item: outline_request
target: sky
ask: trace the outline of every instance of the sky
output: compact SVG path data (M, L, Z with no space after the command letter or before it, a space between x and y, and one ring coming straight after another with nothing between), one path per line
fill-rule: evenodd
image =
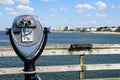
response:
M59 29L60 26L69 26L72 28L89 27L94 27L111 26L120 26L120 0L0 0L0 30L5 30L5 28L9 28L12 27L12 24L15 17L21 15L27 14L32 15L34 15L38 17L42 23L43 27L50 27L53 29Z

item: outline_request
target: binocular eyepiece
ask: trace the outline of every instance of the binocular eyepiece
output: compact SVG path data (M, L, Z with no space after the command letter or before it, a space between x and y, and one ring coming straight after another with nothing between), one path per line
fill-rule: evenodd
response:
M16 26L19 28L27 28L25 27L31 28L35 28L37 25L36 20L30 16L26 16L22 17L19 17L16 22Z
M29 20L27 21L20 21L17 26L22 28L27 27L32 27L34 28L35 27L37 27L35 26L33 27L33 26L31 26L32 24L33 23Z

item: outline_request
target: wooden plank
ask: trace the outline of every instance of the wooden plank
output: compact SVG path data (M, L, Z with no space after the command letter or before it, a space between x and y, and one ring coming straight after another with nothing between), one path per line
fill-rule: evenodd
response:
M120 69L119 65L120 67L120 64L92 64L90 65L86 65L86 70L109 70Z
M120 44L91 44L93 49L110 49L117 48L118 49L119 48L120 50ZM72 44L61 44L57 45L48 45L44 48L49 50L52 49L69 49L71 45ZM0 51L3 50L13 50L12 47L13 46L0 46ZM85 43L85 45L86 45L86 44Z
M60 72L73 71L79 71L80 69L80 65L63 65L59 66L40 66L36 67L38 73L49 72ZM16 67L12 68L0 68L0 74L18 74L22 72L20 71L24 68L22 67Z
M37 70L41 72L60 72L73 71L80 71L81 69L80 70L80 65L63 65L59 66L47 66L41 67L37 67Z
M43 72L59 72L74 71L81 71L81 65L62 65L60 66L37 66L37 71L42 73ZM119 65L120 67L120 64L93 64L91 65L86 65L86 70L113 70L120 69ZM24 69L21 67L16 67L14 68L0 68L0 74L15 74L20 73L20 70Z
M74 51L69 51L70 45L65 44L63 45L47 45L45 49L42 54L43 56L46 55L79 55L83 53L85 53L85 55L98 54L120 54L120 44L91 44L94 46L88 51L81 50L79 51L80 50ZM0 46L0 55L1 57L6 56L16 56L16 54L12 48L11 46Z
M66 49L62 49L58 50L54 49L55 50L44 50L42 54L42 56L50 55L54 55L52 56L57 55L82 55L80 54L85 53L85 55L92 55L96 54L94 55L99 54L120 54L120 49L92 49L89 51L69 51ZM0 57L9 56L16 56L16 53L12 50L13 51L9 50L11 51L7 50L9 51L0 51Z
M118 48L116 49L120 48L120 44L91 44L94 46L91 48L96 49L115 49Z
M96 78L98 79L84 79L87 80L120 80L120 78L98 78L100 79Z

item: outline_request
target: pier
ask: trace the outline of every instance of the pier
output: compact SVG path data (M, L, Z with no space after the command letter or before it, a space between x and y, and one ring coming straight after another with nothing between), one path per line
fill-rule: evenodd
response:
M120 55L120 44L71 44L65 44L61 45L47 45L43 53L40 58L45 57L46 61L43 61L44 65L38 65L42 63L38 61L37 70L41 75L44 75L45 73L49 73L51 77L55 75L51 73L57 73L58 77L60 78L64 77L65 76L61 76L59 77L59 74L61 74L61 72L68 72L69 75L69 72L78 72L77 76L75 80L120 80L120 76L116 76L112 77L110 76L106 78L103 77L99 78L94 78L94 76L89 78L86 78L86 71L97 71L97 72L105 70L110 70L112 72L114 70L120 70L120 64L119 62L120 60L117 61L117 63L112 63L96 64L94 59L89 59L89 62L91 62L91 64L86 64L86 58L84 57L88 56L99 55L97 56L104 55ZM2 80L8 75L9 78L11 75L14 80L14 76L13 75L17 74L18 78L19 77L23 76L19 74L21 74L21 70L23 69L23 66L21 66L22 63L13 50L11 46L1 46L0 49L0 76L2 76ZM64 56L70 56L68 55L73 56L78 56L79 58L79 63L71 64L66 64L62 65L62 63L65 59L63 61L62 58ZM50 64L46 64L46 62L49 57L49 59L53 58L52 59L56 60L57 66L56 64L54 65ZM61 62L57 62L56 58L54 59L54 55L56 57L57 55L57 59L60 55L61 59L59 59ZM66 76L72 78L72 75L70 76ZM52 80L50 79L44 79L47 80ZM8 80L10 79L6 79L4 80ZM62 80L64 80L63 79L59 79ZM120 75L120 74L116 74L119 75ZM67 75L66 73L65 75ZM114 75L116 75L115 73ZM54 80L56 80L55 78ZM72 80L74 79L70 79ZM7 63L9 64L6 64ZM104 76L104 73L103 74Z

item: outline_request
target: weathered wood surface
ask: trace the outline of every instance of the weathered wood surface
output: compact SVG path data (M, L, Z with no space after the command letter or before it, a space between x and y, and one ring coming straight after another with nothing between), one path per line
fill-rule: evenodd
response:
M80 55L84 53L85 55L100 54L120 54L120 44L92 44L92 47L88 50L90 51L82 50L78 50L79 48L76 50L71 51L71 50L69 51L71 45L67 44L69 45L47 45L43 53L42 52L42 56L51 55ZM39 73L50 72L59 72L74 71L81 71L81 66L83 66L79 64L77 65L64 65L58 66L60 65L56 66L37 66L37 70ZM120 64L90 64L88 65L84 65L87 67L84 69L89 70L116 70L120 69ZM15 52L14 51L11 46L0 46L0 57L13 56L17 56ZM22 73L19 71L23 69L23 67L13 67L11 68L0 68L0 74L18 74ZM106 79L84 79L87 80L120 80L119 78L112 79L108 79L108 78ZM82 46L85 47L87 46Z
M120 44L90 44L92 45L92 49L114 49L112 48L116 49L119 48L120 50ZM60 45L48 45L44 48L47 49L69 49L71 45L69 44L60 44L62 45L58 44ZM12 50L12 47L10 46L0 46L0 51L3 50ZM82 45L84 45L83 43ZM78 43L78 45L79 45L79 44ZM88 45L89 45L89 44L88 43Z
M81 65L77 64L79 65L68 65L54 66L37 66L37 70L39 73L50 72L59 72L74 71L81 71ZM91 65L84 65L86 66L86 70L88 71L93 70L116 70L120 69L119 65L120 67L120 64L91 64L93 65L89 64ZM24 68L22 67L14 67L12 68L0 68L0 74L16 74L21 73L20 69L21 70Z
M103 78L105 79L101 78L99 79L84 79L87 80L120 80L120 78Z
M91 44L93 45L91 49L88 51L85 50L69 51L70 45L69 44L67 45L47 45L45 49L42 54L43 55L79 55L83 53L84 51L85 55L87 55L90 54L88 55L95 54L120 54L120 44ZM16 55L11 46L3 46L5 47L1 46L0 47L0 56L16 56Z

